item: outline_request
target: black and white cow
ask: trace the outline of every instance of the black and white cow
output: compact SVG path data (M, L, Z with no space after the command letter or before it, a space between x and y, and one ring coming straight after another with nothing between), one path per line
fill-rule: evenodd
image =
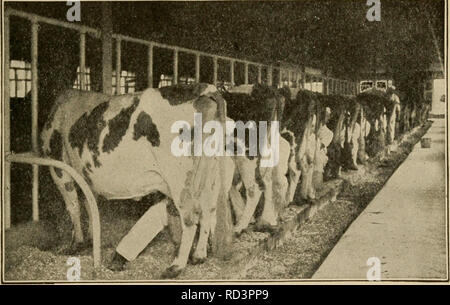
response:
M256 84L237 86L229 90L225 90L221 93L227 103L227 115L230 120L247 124L248 136L243 144L246 150L245 156L235 156L236 175L230 195L237 221L234 231L239 234L247 228L253 217L257 206L262 197L264 201L261 214L256 225L261 229L272 229L278 224L278 211L289 203L287 197L289 183L287 177L289 159L291 151L290 143L280 136L279 127L284 107L284 97L275 89L265 85ZM249 138L253 131L258 134L258 147L255 155L251 155L251 144ZM266 137L262 140L269 144L270 153L264 156L260 149L261 139L260 134ZM260 129L262 122L267 122L268 129L267 134L263 135ZM240 198L241 191L245 189L245 204ZM266 162L270 159L275 162L271 165L265 166L261 162ZM254 121L254 125L249 124Z
M142 92L116 96L109 96L99 93L69 90L60 95L56 102L42 134L43 151L45 155L69 164L87 180L94 194L102 196L109 200L116 199L138 199L151 193L159 191L168 197L149 209L122 240L116 250L120 255L128 260L134 259L167 223L167 211L174 211L172 201L181 218L182 235L178 254L170 267L166 272L166 276L177 276L186 265L198 224L200 222L200 235L193 259L201 262L206 258L208 237L215 229L215 206L219 196L221 183L227 193L232 183L234 164L231 158L204 157L176 156L171 152L171 146L176 135L172 127L175 121L187 122L190 126L194 126L194 113L202 113L203 123L213 120L220 120L225 112L225 102L214 85L205 84L171 86L158 89L147 89ZM85 241L82 233L80 219L80 209L74 182L71 177L64 172L54 168L50 173L62 195L74 226L74 242L75 248ZM228 177L221 177L218 162L226 162Z

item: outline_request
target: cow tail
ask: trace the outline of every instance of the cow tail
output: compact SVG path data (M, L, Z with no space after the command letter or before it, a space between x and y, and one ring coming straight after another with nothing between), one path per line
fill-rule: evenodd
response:
M56 150L60 151L63 147L55 147L58 146L62 146L62 137L58 122L59 122L58 117L57 119L59 106L57 101L53 106L48 117L40 136L40 147L41 151L40 152L43 157L55 157Z
M288 160L288 164L291 164L291 160L294 158L295 160L295 156L296 146L295 137L294 133L286 129L284 129L281 134L282 137L289 142L290 148L290 152ZM297 169L299 169L298 167L297 165Z

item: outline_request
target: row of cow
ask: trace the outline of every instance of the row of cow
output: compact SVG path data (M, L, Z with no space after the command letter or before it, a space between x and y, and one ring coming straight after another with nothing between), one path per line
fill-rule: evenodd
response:
M277 229L279 211L294 201L316 200L316 192L324 180L339 177L341 169L357 169L357 162L363 163L395 138L398 122L407 118L401 116L399 100L395 92L382 93L374 92L361 94L356 98L319 94L301 89L294 97L288 88L277 89L263 85L242 85L228 90L207 84L172 86L119 96L109 96L98 93L70 90L63 92L56 101L42 133L43 153L47 156L67 163L84 176L95 194L108 200L127 199L139 200L152 193L160 192L159 201L150 207L118 245L110 266L112 270L122 270L128 261L135 259L154 237L168 224L175 233L178 226L180 234L178 254L163 276L176 277L187 264L191 250L195 246L190 260L194 263L202 263L207 257L208 241L223 238L219 223L224 220L215 208L230 206L235 233L240 234L255 218L258 229ZM251 144L248 139L244 142L246 154L231 156L175 156L171 151L174 137L173 123L178 120L190 126L195 126L194 113L201 113L204 123L214 119L224 125L228 121L256 122L246 127L258 130L261 122L268 122L269 129L279 127L279 137L267 132L263 140L272 145L278 145L279 157L276 166L264 167L260 163L269 157L258 152L255 156L248 154ZM79 201L73 179L59 169L51 169L51 175L63 197L74 227L72 253L82 249L86 243L81 226Z

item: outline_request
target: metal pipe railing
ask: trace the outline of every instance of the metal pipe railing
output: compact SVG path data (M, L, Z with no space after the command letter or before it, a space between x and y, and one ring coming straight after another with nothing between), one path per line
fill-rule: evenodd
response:
M9 15L5 14L4 17L4 30L3 35L4 51L4 61L3 65L4 69L3 82L3 90L4 88L3 96L4 100L3 107L3 136L4 154L10 154L10 80L9 76L10 64L10 56L9 52L10 46L10 20ZM11 221L10 189L10 178L11 166L9 162L2 162L4 169L4 194L3 217L4 229L9 229L11 225Z
M101 263L101 230L99 213L96 200L89 186L81 175L68 165L61 161L39 157L39 155L33 152L29 153L9 154L5 156L7 163L13 162L20 163L30 164L34 166L45 166L56 167L64 171L72 177L79 186L85 196L87 203L87 207L89 210L92 231L93 255L93 260L94 268L100 267Z
M39 152L38 135L38 25L37 21L33 19L31 28L32 32L31 39L31 95L32 101L31 105L32 111L32 148L33 152L37 153ZM32 169L32 217L33 221L38 221L39 219L38 194L39 190L39 167L33 164Z

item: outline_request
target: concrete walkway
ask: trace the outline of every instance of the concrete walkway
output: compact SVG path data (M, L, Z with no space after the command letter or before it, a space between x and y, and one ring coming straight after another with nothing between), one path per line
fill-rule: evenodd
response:
M395 172L367 207L348 229L314 275L312 279L340 279L367 280L366 273L373 264L367 265L367 260L372 257L376 257L380 260L381 280L417 279L447 279L447 245L445 183L445 119L436 119L424 137L430 137L432 141L431 149L423 149L418 142L404 163Z

